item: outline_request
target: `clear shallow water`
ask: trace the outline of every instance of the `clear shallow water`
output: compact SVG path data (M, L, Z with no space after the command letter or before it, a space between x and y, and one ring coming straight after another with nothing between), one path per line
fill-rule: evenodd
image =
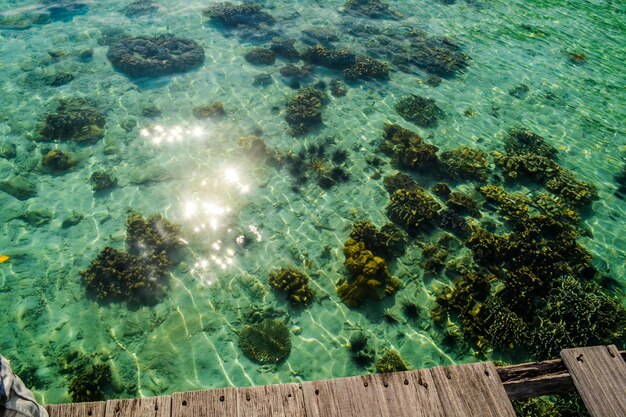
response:
M391 71L389 81L362 81L349 86L346 97L331 97L323 110L324 127L300 138L289 136L284 118L285 102L297 92L282 82L277 70L285 63L279 58L273 66L255 67L242 58L252 43L212 26L202 14L211 1L182 2L161 0L156 14L131 20L120 13L128 1L93 2L86 13L21 30L0 30L1 73L0 142L16 146L16 157L0 159L2 180L24 175L36 183L36 196L22 201L0 191L0 254L11 258L0 266L0 308L5 321L0 330L0 351L22 369L38 368L30 384L43 402L68 402L67 379L59 360L76 351L104 360L112 367L115 397L140 395L144 396L210 387L254 385L344 376L367 372L351 360L347 342L354 329L366 328L377 348L395 347L413 368L476 360L471 349L446 349L426 310L434 307L433 290L451 281L445 274L429 274L420 269L421 252L415 243L389 269L405 286L394 296L360 310L348 309L336 296L335 283L344 273L342 247L354 222L363 218L384 225L388 196L367 159L375 154L389 160L377 150L385 122L397 123L419 133L444 150L464 144L488 151L502 149L502 138L511 127L531 128L559 150L559 163L598 188L599 198L581 225L590 232L578 241L595 255L597 267L625 285L626 205L614 195L614 177L622 169L626 152L624 50L623 4L608 1L458 2L450 5L418 0L390 3L405 18L367 22L385 26L409 26L456 39L471 58L468 69L433 89L425 83L428 73ZM181 226L188 244L183 262L173 268L166 297L154 306L130 308L124 303L102 304L87 297L79 272L106 246L124 247L125 223L130 207L146 215L158 212ZM130 35L174 34L196 40L206 52L205 65L187 73L137 83L111 67L102 35L116 28ZM44 173L38 167L41 155L58 144L31 140L44 114L54 109L59 97L89 97L107 112L104 138L86 147L67 142L58 146L80 161L62 176ZM297 194L289 171L268 166L243 152L236 139L259 131L269 147L286 152L321 143L349 150L350 181L325 191L311 181ZM244 312L251 305L287 310L294 348L287 360L276 367L256 365L241 354L235 331L242 326ZM364 53L366 40L348 35L340 26L351 19L340 13L342 2L291 2L263 1L283 35L297 39L296 48L303 49L301 30L310 27L331 29L340 36L336 44ZM267 283L268 270L293 264L311 276L317 299L305 309L291 308ZM394 109L396 101L409 93L434 98L445 114L436 127L423 130L403 120ZM400 303L410 297L424 307L421 319L390 326L381 319L383 309L390 308L400 316ZM119 187L94 195L89 182L90 173L104 168L118 177ZM228 115L221 120L201 121L192 116L193 107L221 100ZM49 71L71 72L75 80L52 88L36 81ZM36 8L36 2L0 0L0 11L9 14ZM339 77L339 72L318 67L306 85ZM275 81L267 87L253 87L253 76L270 72ZM25 221L23 213L43 212L48 222ZM578 65L567 58L570 52L584 52L587 61ZM81 63L76 54L92 47L93 60ZM83 217L72 227L61 226L74 212ZM523 83L529 91L517 98L508 92ZM162 115L146 118L144 108L157 106ZM253 241L243 249L235 241L242 233ZM396 171L390 163L379 168L383 175ZM137 122L136 128L125 130L129 118ZM56 61L48 51L64 51ZM457 188L469 192L473 187L469 182Z

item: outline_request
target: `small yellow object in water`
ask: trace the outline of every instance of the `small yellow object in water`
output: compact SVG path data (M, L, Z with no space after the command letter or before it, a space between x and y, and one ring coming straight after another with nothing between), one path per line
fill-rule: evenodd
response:
M0 264L5 262L9 260L10 258L9 256L1 255L0 258Z

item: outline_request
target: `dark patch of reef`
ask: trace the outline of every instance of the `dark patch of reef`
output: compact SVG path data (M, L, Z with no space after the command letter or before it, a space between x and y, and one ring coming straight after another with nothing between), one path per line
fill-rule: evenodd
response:
M322 106L323 102L326 98L326 94L319 90L312 87L307 87L298 91L297 94L288 100L286 110L285 119L289 125L289 132L295 136L306 133L322 123Z
M42 122L38 132L38 139L49 141L60 140L60 141L91 142L98 140L104 136L104 129L106 121L103 113L90 101L82 98L61 99L55 111L47 114Z
M80 272L87 290L99 300L126 301L132 304L143 304L156 302L163 294L167 280L168 268L177 261L178 252L182 247L180 228L158 215L154 215L146 219L138 214L131 214L126 221L128 253L109 247L104 248L87 269Z
M327 143L323 143L318 145L303 146L298 153L289 153L281 158L286 166L294 181L294 191L299 191L301 187L308 183L309 181L313 181L324 190L329 189L338 184L348 181L350 177L349 173L346 167L349 163L348 158L348 153L344 150L339 148L331 152L327 150Z
M264 7L258 3L248 2L237 5L229 2L222 2L211 6L202 13L213 21L227 27L237 27L241 26L256 27L267 25L271 26L275 23L275 19L269 14L261 9Z
M245 59L248 63L259 66L260 65L270 65L274 64L277 55L276 52L271 49L264 48L260 47L256 47L247 52L244 56Z
M402 357L399 352L394 349L389 349L377 360L375 364L376 370L380 373L388 373L406 371L409 369L408 365Z
M143 36L125 38L110 46L107 57L113 66L120 71L131 77L156 77L188 71L203 64L205 57L204 49L191 39L182 38L168 34L153 37Z
M434 100L415 95L412 95L401 98L397 103L395 107L396 111L406 120L422 127L432 127L436 125L438 119L443 115L443 111L437 106Z
M286 324L282 321L271 319L266 319L261 322L254 324L248 324L238 331L239 342L239 346L246 357L255 362L261 364L276 364L286 359L291 351L291 346L290 331Z
M344 13L360 17L366 17L374 19L398 19L402 17L402 15L394 10L386 3L380 0L347 0L344 5Z
M302 58L309 63L333 69L342 70L344 77L348 80L352 81L364 79L387 79L389 74L388 64L384 62L365 55L358 55L347 49L343 48L328 48L320 44L310 47L302 54Z
M135 18L147 16L151 15L157 12L159 9L158 5L152 0L136 0L133 1L121 11L126 17L131 18Z
M386 259L393 259L400 256L404 253L408 238L406 234L399 228L392 223L388 223L379 228L370 222L366 221L360 221L354 224L350 233L350 238L357 242L363 242L365 246L373 252Z
M59 172L66 171L73 167L77 162L69 156L64 152L58 149L53 149L55 150L51 150L44 155L41 162L43 167L52 172Z

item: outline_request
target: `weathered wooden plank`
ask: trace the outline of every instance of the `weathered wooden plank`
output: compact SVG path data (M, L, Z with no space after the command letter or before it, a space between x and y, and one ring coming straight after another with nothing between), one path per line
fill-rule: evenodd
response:
M369 376L358 376L356 377L308 382L302 384L307 417L350 417L383 416L383 407L371 386Z
M66 404L48 405L45 407L51 417L105 417L105 412L106 404L103 400L102 402L94 402L74 403Z
M547 395L561 394L576 391L574 383L569 372L561 359L554 359L541 362L534 362L498 367L496 369L508 395L510 400L515 400ZM620 351L622 357L626 362L626 351Z
M561 356L572 377L574 383L590 414L595 417L626 417L626 365L615 345L567 349L562 351Z
M234 388L225 388L223 389L214 389L180 393L176 393L172 395L172 417L237 417L237 390Z
M106 402L106 410L105 417L170 417L171 413L171 396L160 396L158 397L148 397L139 399L117 400L110 400Z
M495 368L491 362L485 362L433 368L430 371L433 377L434 385L444 410L444 415L448 417L456 416L461 417L515 417L516 415L508 398Z
M237 393L238 415L240 417L306 417L303 393L299 384L291 383L291 384L238 388Z
M444 417L443 409L434 387L432 376L428 370L413 371L374 375L370 376L370 385L375 392L383 409L381 417Z

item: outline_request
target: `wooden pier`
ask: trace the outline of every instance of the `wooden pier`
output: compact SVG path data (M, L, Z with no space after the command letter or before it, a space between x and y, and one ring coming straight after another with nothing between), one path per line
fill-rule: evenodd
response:
M510 400L578 391L592 417L626 417L626 353L612 345L569 349L561 351L561 359L496 368L491 362L476 363L386 374L369 375L320 381L253 387L212 389L139 399L55 405L46 406L51 417L450 417L515 417Z

